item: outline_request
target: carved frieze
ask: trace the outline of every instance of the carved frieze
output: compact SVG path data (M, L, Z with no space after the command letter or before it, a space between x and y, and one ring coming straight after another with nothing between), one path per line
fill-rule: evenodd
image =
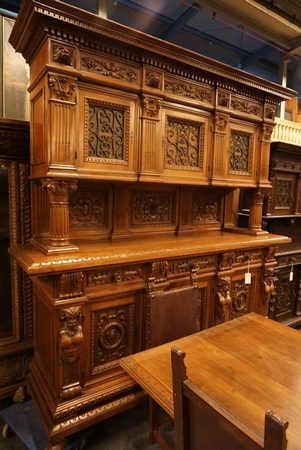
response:
M128 165L129 153L129 132L130 110L128 106L108 102L104 102L93 99L86 99L86 127L85 160L91 162L110 163Z
M176 191L172 190L153 191L133 190L131 194L131 227L154 226L164 226L175 225L176 195Z
M219 256L219 270L222 271L228 270L232 269L232 267L236 259L235 253L233 252L226 252Z
M90 72L95 73L104 77L110 78L114 80L125 81L137 84L139 78L138 74L138 70L128 66L123 62L119 62L102 57L97 58L89 55L81 54L81 70Z
M76 192L75 192L70 195L69 209L70 221L70 231L77 230L109 229L109 189L107 188L100 189L92 188L82 188Z
M252 171L253 158L254 146L254 135L255 134L236 130L231 130L230 139L229 156L229 160L228 173L231 174L250 175Z
M207 103L212 104L212 91L207 87L205 87L200 84L193 84L186 81L176 80L167 77L165 78L164 89L165 93L170 93L176 95L180 97Z
M244 113L257 116L260 116L260 106L259 104L243 98L237 97L233 95L231 97L231 107L234 111L238 111Z
M87 279L87 287L89 287L119 283L125 283L134 280L141 279L141 266L130 266L128 267L123 267L111 269L103 270L97 270L88 274Z
M75 81L71 79L65 77L61 77L56 75L49 75L48 83L52 99L61 101L70 102L75 102L76 85Z
M165 134L165 168L170 169L201 170L203 169L204 147L204 141L205 127L203 123L180 119L170 116L166 117Z

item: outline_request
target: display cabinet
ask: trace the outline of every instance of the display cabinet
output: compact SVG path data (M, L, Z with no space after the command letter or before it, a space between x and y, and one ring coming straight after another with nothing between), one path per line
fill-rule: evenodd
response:
M254 311L267 315L273 287L276 247L291 242L289 237L262 230L262 213L263 191L271 189L269 174L269 151L276 107L280 101L291 98L295 92L184 49L54 0L24 0L10 39L15 49L23 54L30 67L31 127L31 158L30 165L32 230L31 243L11 246L10 254L32 281L34 301L34 356L27 384L37 406L49 437L49 448L62 449L66 436L134 405L145 398L145 394L121 368L119 358L146 349L148 324L147 287L151 280L155 288L176 291L191 284L191 271L195 274L200 300L199 316L200 330ZM237 188L248 187L252 192L248 230L239 229L233 212L237 202Z

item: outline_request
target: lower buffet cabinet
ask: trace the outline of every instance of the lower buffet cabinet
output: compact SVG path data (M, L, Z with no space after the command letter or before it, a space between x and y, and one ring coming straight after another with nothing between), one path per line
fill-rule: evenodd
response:
M35 336L35 354L28 379L28 387L38 405L50 438L51 448L63 448L64 439L72 433L113 415L140 402L146 395L118 364L120 358L147 348L147 308L150 283L155 290L177 290L190 285L192 271L196 279L199 291L199 315L200 329L204 329L253 311L267 316L269 302L273 289L273 274L276 263L275 252L278 245L287 243L289 239L283 236L268 234L254 236L214 230L203 235L175 236L160 235L155 239L142 237L116 241L104 241L98 244L78 242L79 250L63 255L59 254L43 255L35 245L30 244L13 247L9 250L33 281Z

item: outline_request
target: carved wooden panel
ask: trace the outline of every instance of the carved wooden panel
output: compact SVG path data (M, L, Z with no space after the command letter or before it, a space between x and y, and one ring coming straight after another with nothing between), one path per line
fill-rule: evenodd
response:
M134 327L135 321L135 304L132 298L124 298L120 301L104 302L97 306L91 308L91 347L89 352L91 368L91 376L98 374L102 374L106 371L118 366L118 359L131 354L134 352L134 341L135 331Z

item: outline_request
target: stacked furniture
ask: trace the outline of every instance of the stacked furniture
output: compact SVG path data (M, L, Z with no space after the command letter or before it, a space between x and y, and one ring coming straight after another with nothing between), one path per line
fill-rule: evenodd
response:
M66 436L134 405L146 395L119 364L120 358L144 350L148 344L148 301L150 292L179 290L191 286L191 272L199 292L198 324L201 330L254 311L267 316L272 289L276 247L290 242L290 238L262 230L262 205L265 191L271 189L269 178L270 139L275 123L275 111L278 103L295 95L293 91L126 27L54 0L24 0L10 39L16 51L21 52L30 66L31 126L31 159L30 163L32 232L31 243L10 247L10 253L33 282L34 310L34 356L27 381L30 392L39 410L53 449L63 448ZM248 229L237 229L237 188L248 187L252 193Z

